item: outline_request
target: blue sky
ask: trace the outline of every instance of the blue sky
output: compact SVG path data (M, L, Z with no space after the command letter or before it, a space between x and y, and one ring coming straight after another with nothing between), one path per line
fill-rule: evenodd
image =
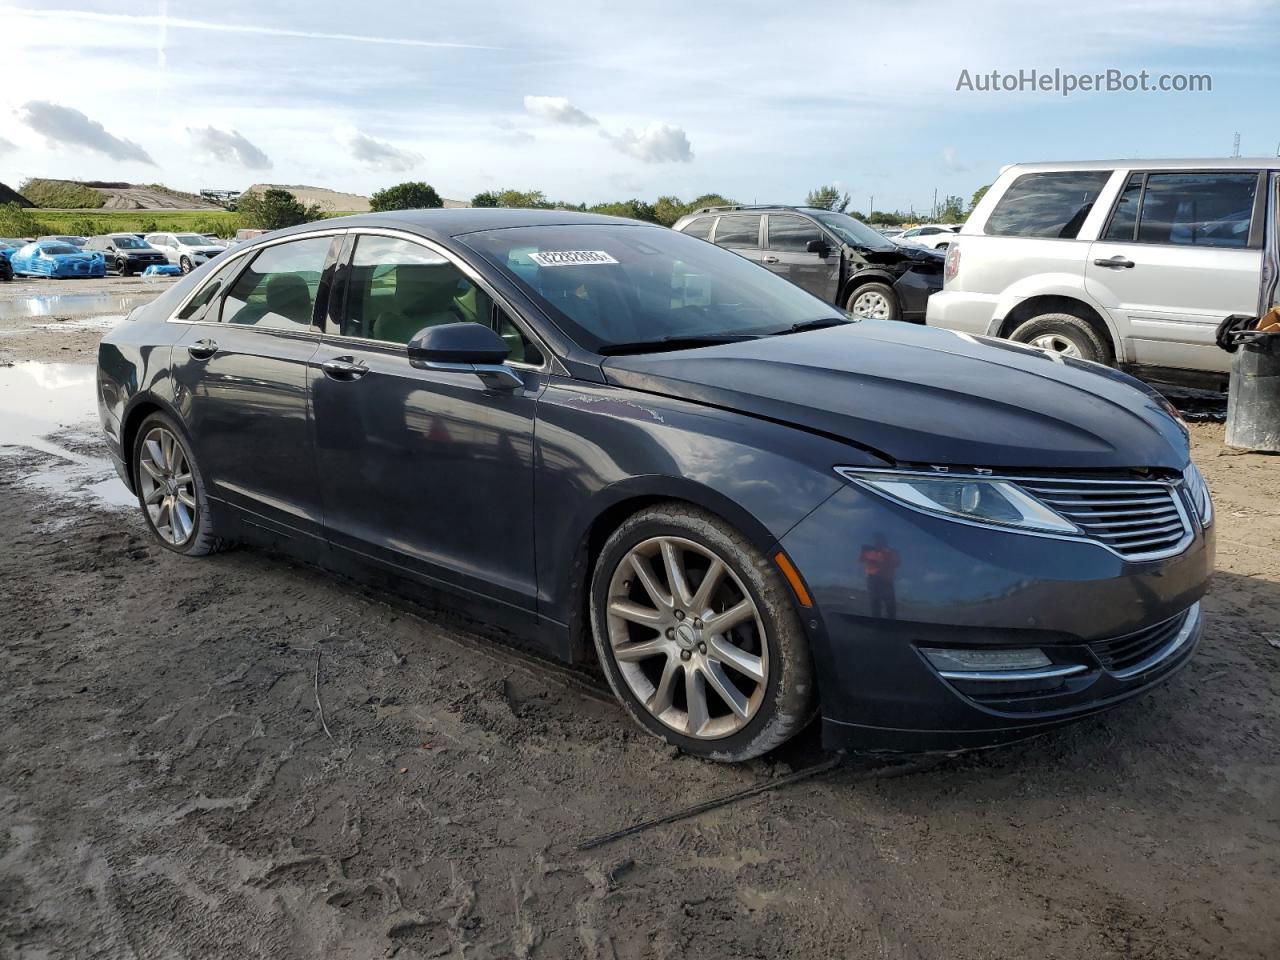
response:
M363 193L406 179L426 179L445 196L465 199L486 188L542 189L552 199L589 201L719 191L742 201L798 202L811 186L836 181L853 195L853 206L927 210L935 191L968 196L1008 162L1050 159L1229 155L1238 130L1244 155L1275 155L1280 147L1280 4L1258 0L1081 0L1043 5L1009 0L846 2L808 5L709 0L699 3L430 3L386 0L181 4L164 0L53 0L21 7L0 5L0 57L6 82L0 94L0 179L13 186L28 175L163 183L182 188L246 186L253 182L304 183ZM1211 93L985 93L956 91L959 74L1028 69L1210 74Z

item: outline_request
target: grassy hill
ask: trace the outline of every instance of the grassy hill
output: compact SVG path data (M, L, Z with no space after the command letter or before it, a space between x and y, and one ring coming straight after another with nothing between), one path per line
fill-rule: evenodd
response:
M38 178L31 178L20 185L19 192L34 204L38 208L101 208L105 202L104 196L92 188L78 182Z
M0 236L30 236L48 234L74 234L87 236L115 232L192 232L228 237L245 224L236 213L210 213L199 211L72 209L66 210L34 209L22 211L30 217L20 223L14 220L16 214L0 205ZM346 212L333 212L325 216L343 216Z

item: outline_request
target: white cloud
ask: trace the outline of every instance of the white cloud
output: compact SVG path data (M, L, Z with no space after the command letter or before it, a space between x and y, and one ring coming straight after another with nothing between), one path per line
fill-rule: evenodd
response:
M694 156L685 131L681 128L654 121L650 123L639 135L629 128L617 136L605 134L616 149L645 163L690 162Z
M587 126L596 125L598 121L571 103L566 97L536 96L526 95L523 100L526 111L535 116L553 123L575 126Z
M968 167L958 160L956 147L949 146L942 149L942 158L944 169L949 172L958 173L963 172L967 172Z
M18 109L18 118L37 133L43 136L51 146L66 146L83 148L102 154L118 161L132 161L155 166L155 162L147 152L135 142L111 135L102 124L92 120L78 110L45 101L30 101Z
M0 137L0 155L12 152L17 150L17 145L3 137Z
M337 132L338 138L343 143L353 158L369 168L393 172L406 172L415 168L423 162L424 157L417 153L397 147L390 143L376 139L352 127L342 127Z
M272 161L262 150L235 130L224 130L211 126L201 128L187 128L187 133L193 145L221 162L236 163L250 170L264 170L272 168Z

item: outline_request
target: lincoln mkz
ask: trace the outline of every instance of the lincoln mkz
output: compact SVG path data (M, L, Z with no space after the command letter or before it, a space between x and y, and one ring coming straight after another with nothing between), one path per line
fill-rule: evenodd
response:
M597 662L623 707L646 730L699 757L740 761L778 746L819 715L827 747L891 751L956 750L1022 739L1120 703L1163 681L1188 660L1202 632L1201 600L1213 564L1213 508L1177 413L1154 391L1113 369L1005 341L849 316L772 272L703 240L639 222L567 212L468 209L402 212L330 220L267 234L207 263L111 331L99 350L98 401L110 448L158 543L188 557L251 540L480 618L516 642L567 662Z

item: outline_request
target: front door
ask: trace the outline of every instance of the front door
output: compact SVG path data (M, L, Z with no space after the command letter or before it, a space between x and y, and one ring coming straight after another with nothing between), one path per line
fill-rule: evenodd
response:
M829 303L834 303L838 290L840 275L840 255L837 247L832 246L819 227L809 219L793 215L769 214L767 220L767 243L762 263L767 268ZM825 256L806 250L810 241L817 241L828 245L828 252Z
M321 535L320 506L308 412L307 369L320 341L316 315L323 310L331 256L341 239L324 235L265 247L237 277L235 264L216 274L185 309L190 327L173 351L176 396L196 445L195 454L210 484L210 495L241 509L266 527L285 534Z
M1257 172L1135 173L1127 183L1101 239L1091 244L1085 272L1087 292L1111 313L1118 329L1128 342L1130 358L1139 364L1224 372L1230 369L1230 355L1215 346L1216 328L1228 314L1255 314L1263 259L1262 232Z
M345 308L332 311L326 335L309 371L326 534L333 545L393 567L433 584L484 596L532 614L537 600L533 543L532 450L536 396L542 391L541 358L484 290L450 258L416 241L367 233L357 237L345 281ZM520 367L527 386L513 391L491 390L472 373L421 369L410 363L404 346L421 328L464 321L493 323L514 347L511 359Z

